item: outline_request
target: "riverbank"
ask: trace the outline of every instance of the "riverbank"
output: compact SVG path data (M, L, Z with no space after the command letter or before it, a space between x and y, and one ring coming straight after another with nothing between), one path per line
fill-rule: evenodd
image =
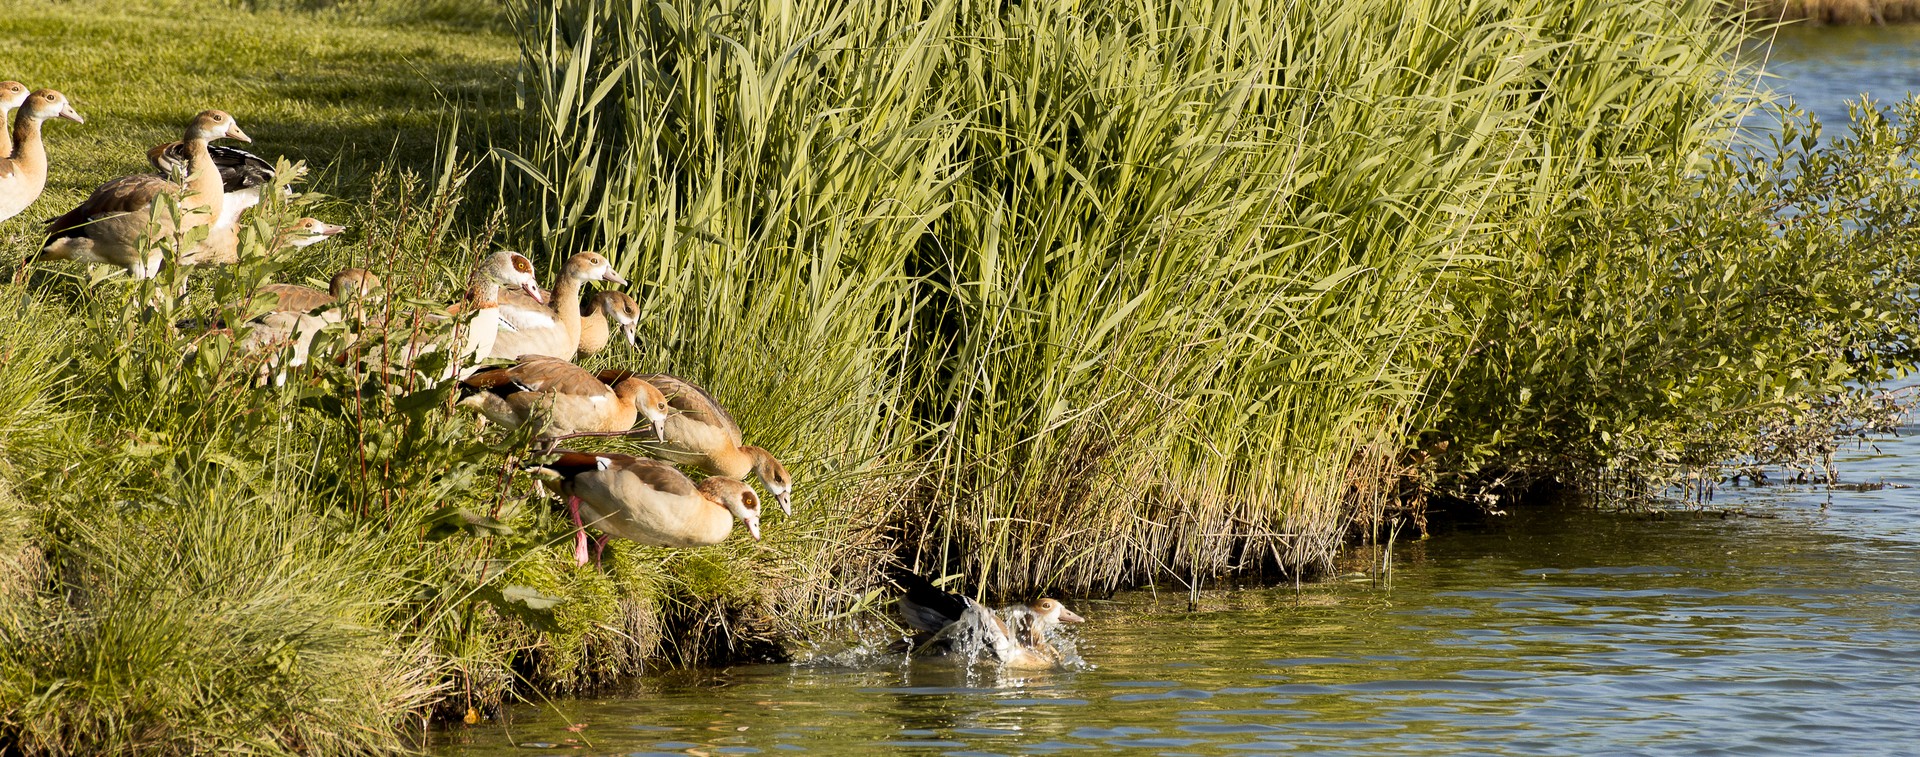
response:
M1913 0L1730 0L1726 4L1735 12L1754 22L1799 22L1815 25L1878 25L1920 22L1920 3Z
M527 250L550 272L567 253L592 246L616 261L645 307L641 344L587 364L680 372L715 390L754 442L779 452L796 476L794 517L768 517L765 539L676 552L614 543L603 568L573 566L565 518L531 495L506 442L446 409L450 389L426 380L397 386L324 360L263 391L219 339L194 340L141 313L139 288L63 265L36 265L0 292L0 436L11 497L0 499L0 667L0 741L20 752L190 751L240 743L264 752L398 750L425 718L483 719L513 697L584 690L662 665L761 658L884 615L883 565L961 573L984 594L1094 594L1136 584L1199 591L1219 579L1314 575L1351 533L1410 529L1429 493L1504 507L1525 482L1559 478L1651 488L1726 461L1785 452L1769 429L1817 427L1824 397L1908 365L1915 309L1886 277L1913 248L1906 130L1828 154L1790 149L1780 168L1730 157L1732 33L1711 19L1711 3L1496 4L1468 17L1443 4L1277 5L1246 14L1168 4L1187 23L1159 27L1068 5L855 9L824 2L710 15L695 4L638 19L572 0L523 10L514 31L273 12L120 4L100 18L49 2L8 15L9 39L63 36L68 49L18 76L67 90L90 122L48 128L55 171L45 206L64 208L208 105L232 110L264 154L308 158L328 199L295 208L356 229L295 259L200 272L178 314L197 313L267 277L315 280L348 263L373 266L396 301L445 302L477 256L502 245ZM0 228L17 259L36 245L31 213ZM226 56L211 74L194 36Z

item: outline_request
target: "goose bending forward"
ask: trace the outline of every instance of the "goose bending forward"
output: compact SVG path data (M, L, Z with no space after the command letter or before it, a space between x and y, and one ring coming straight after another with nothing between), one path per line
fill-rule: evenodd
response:
M379 277L367 269L350 267L341 270L330 279L328 289L324 291L309 286L283 283L266 284L255 290L256 295L272 295L277 298L271 312L312 312L337 303L363 302L375 299L383 287Z
M764 448L745 444L739 426L730 415L706 390L687 380L668 374L650 374L640 377L659 389L667 398L674 412L666 421L660 432L659 456L677 463L696 467L711 475L743 479L750 473L756 475L775 498L784 514L791 514L791 479L783 464Z
M18 215L35 202L44 190L48 167L48 159L41 133L43 121L61 118L84 124L84 118L72 109L65 96L54 90L42 89L32 93L21 106L15 119L9 155L0 159L0 223Z
M457 404L477 411L490 420L508 428L517 428L531 421L541 420L538 436L556 436L580 432L618 432L630 430L643 413L657 428L669 413L668 402L658 389L629 372L603 377L562 359L532 356L515 365L482 370L461 381L460 391L467 396Z
M158 245L148 244L143 255L141 239L159 239L207 225L220 216L224 205L221 178L209 152L209 142L220 138L251 142L230 114L210 109L197 115L187 126L184 139L190 154L192 167L184 186L148 173L125 176L101 184L81 205L48 223L50 233L40 254L41 259L113 264L127 270L134 278L150 278L157 274L162 254ZM177 225L171 213L161 211L157 204L162 196L176 197L181 217Z
M911 653L932 656L981 653L1004 667L1023 669L1053 669L1066 662L1065 656L1048 636L1063 623L1081 623L1085 620L1052 598L1043 598L1030 605L1011 605L996 612L970 598L946 592L918 575L904 572L894 578L907 593L898 601L899 612L908 625L920 632L911 643Z
M583 355L596 354L605 349L610 340L612 330L611 326L616 324L630 346L637 346L636 329L640 314L639 304L622 291L608 289L599 291L581 305L582 319L578 350Z
M584 528L589 524L606 535L653 546L694 547L722 543L731 534L735 518L745 523L755 541L760 538L758 496L740 480L715 476L695 482L668 463L620 454L589 454L562 450L554 461L529 469L537 475L557 484L576 526L575 564L588 561Z

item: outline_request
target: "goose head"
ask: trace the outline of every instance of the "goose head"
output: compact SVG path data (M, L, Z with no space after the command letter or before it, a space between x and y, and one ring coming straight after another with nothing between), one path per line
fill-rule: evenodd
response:
M185 133L185 141L209 141L220 139L230 139L251 143L251 139L239 126L236 119L226 112L218 110L206 110L198 114L189 124Z
M79 123L84 123L84 118L73 109L66 96L57 91L49 89L42 89L34 92L28 97L22 108L33 119L43 121L55 118L63 118Z
M345 230L344 226L327 223L311 217L303 217L294 223L287 235L287 244L296 248L302 248L325 241Z
M791 515L791 500L792 484L790 475L781 462L762 448L750 445L741 448L754 459L754 473L774 496L784 515Z
M631 382L638 385L634 388L636 394L633 400L640 413L650 421L656 432L656 441L665 442L665 429L666 421L672 413L668 398L654 384L635 378L630 378L624 383Z
M30 92L25 85L16 81L0 81L0 113L21 107L28 99Z
M382 283L378 276L366 268L344 268L329 281L329 294L341 302L364 299L376 299L382 289Z
M584 282L604 282L625 286L628 282L612 269L610 262L605 257L593 252L581 252L570 257L565 266L562 275Z
M503 288L518 290L539 302L545 302L545 297L535 282L535 278L532 264L525 256L513 251L502 250L494 253L483 263L480 269L481 276Z
M1051 598L1041 598L1032 605L1033 612L1040 621L1043 628L1055 626L1061 623L1084 623L1084 618L1066 608L1064 604Z
M603 314L619 327L629 345L637 347L636 329L640 314L640 308L635 300L623 292L615 290L602 290L594 296Z
M735 517L746 523L754 540L760 540L760 511L758 495L746 484L736 479L716 476L701 480L697 486L700 492L708 499L727 508Z

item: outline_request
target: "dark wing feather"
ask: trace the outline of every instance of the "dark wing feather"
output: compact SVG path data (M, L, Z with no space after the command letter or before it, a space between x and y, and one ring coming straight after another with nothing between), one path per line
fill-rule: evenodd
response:
M969 604L967 598L944 591L922 576L903 570L894 575L894 581L906 592L897 603L900 613L909 626L924 632L937 632L958 621L964 616Z
M602 469L604 460L607 467L617 466L637 459L630 456L610 453L593 454L561 450L554 461L538 465L556 472L568 479L589 472Z
M240 149L209 145L209 154L221 175L224 192L232 192L269 183L275 175L273 166L260 157ZM187 171L192 159L184 142L176 141L153 147L148 153L150 163L163 175L170 176Z

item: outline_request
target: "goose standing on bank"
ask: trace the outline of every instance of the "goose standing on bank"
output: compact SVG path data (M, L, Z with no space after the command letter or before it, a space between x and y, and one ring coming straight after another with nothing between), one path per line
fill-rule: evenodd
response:
M611 324L617 324L629 346L637 346L636 329L640 314L639 306L631 297L621 291L608 289L597 292L582 305L582 324L578 349L579 353L585 355L596 354L607 347L611 334Z
M1041 598L1032 605L1013 605L994 612L973 599L947 592L920 576L902 572L895 579L907 592L898 602L899 613L909 626L921 632L911 641L911 653L929 656L982 654L1005 667L1030 670L1058 668L1067 658L1048 636L1063 623L1081 623L1085 620L1052 598Z
M63 118L84 124L84 118L72 109L65 96L54 90L41 89L32 93L21 107L14 121L10 154L0 161L0 223L21 213L38 199L45 186L48 166L48 160L41 132L43 121L55 118Z
M12 156L13 146L7 119L8 113L22 106L26 101L30 93L26 86L16 81L0 81L0 160Z
M581 289L586 282L606 282L623 286L627 283L602 255L583 251L568 258L553 289L550 303L511 296L502 301L500 333L489 357L514 360L531 354L572 361L578 350L582 332Z
M536 283L531 262L520 253L502 250L491 254L478 265L471 276L463 300L442 312L416 313L411 316L427 322L468 316L469 320L455 331L459 341L455 356L441 378L454 378L466 374L491 352L499 329L499 306L503 290L516 290L538 301L542 294ZM441 349L441 338L421 337L413 340L404 352L408 364L421 355Z
M784 514L791 514L791 478L781 462L763 448L745 444L740 428L731 416L706 390L687 380L668 374L649 374L640 377L665 394L674 412L665 422L659 433L660 445L655 451L661 457L676 463L696 467L711 475L743 479L750 473L756 475L775 498Z
M206 225L219 218L224 206L221 178L208 150L211 140L228 139L252 142L233 117L223 111L210 110L199 113L187 126L184 137L189 152L191 169L184 185L149 174L123 176L100 185L82 204L48 223L50 234L40 254L41 259L113 264L124 269L137 280L156 276L163 256L159 245L149 243L143 255L140 241L145 238L157 240ZM157 204L163 195L176 197L181 217L178 223Z
M561 450L556 460L530 469L538 476L557 483L576 526L575 564L587 562L585 526L590 525L604 534L654 546L693 547L720 544L731 534L735 518L745 522L754 540L760 539L758 494L737 479L715 476L695 482L668 463L618 454L588 454ZM604 547L605 536L597 541Z
M508 428L517 428L535 419L544 419L537 436L556 436L580 432L618 432L632 429L642 414L658 427L670 412L668 402L658 389L628 371L619 376L601 376L559 358L531 357L516 365L482 370L462 380L460 390L468 395L457 404L476 410L490 420Z
M218 145L209 145L208 152L221 177L223 193L222 212L211 225L216 229L232 227L244 211L259 204L264 198L262 193L276 175L274 167L263 159L247 151ZM175 141L155 146L148 151L149 162L164 179L179 180L192 171L192 152L185 141Z

